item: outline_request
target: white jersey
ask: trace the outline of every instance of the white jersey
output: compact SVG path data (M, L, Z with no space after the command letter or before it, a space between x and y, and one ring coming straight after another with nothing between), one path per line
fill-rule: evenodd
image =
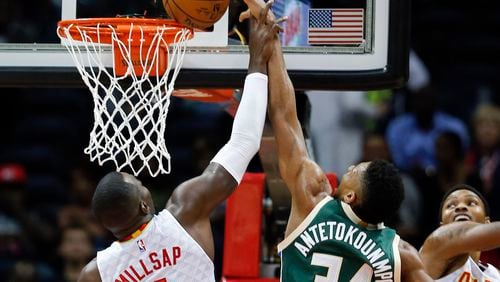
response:
M460 268L453 272L441 278L436 280L436 282L495 282L500 281L500 274L499 270L492 265L488 264L486 269L481 269L473 259L469 257L465 264Z
M166 282L199 281L215 281L213 263L198 243L192 238L172 215L166 209L154 216L139 236L124 242L115 241L110 247L97 253L97 264L101 279L105 282L127 282L150 281Z

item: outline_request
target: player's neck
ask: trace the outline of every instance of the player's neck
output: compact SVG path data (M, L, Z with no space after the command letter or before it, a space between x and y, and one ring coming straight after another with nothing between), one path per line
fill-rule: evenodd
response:
M353 207L349 204L343 201L340 201L340 202L345 213L349 218L351 221L364 228L373 229L379 229L384 228L384 224L382 223L374 224L368 223L360 218Z
M120 234L115 234L115 235L119 240L121 242L127 241L132 239L138 237L146 227L151 220L153 215L149 214L142 217L128 228L124 229Z
M143 231L146 227L148 223L143 223L137 230L130 234L124 237L119 240L121 242L125 242L136 238L141 235Z
M477 251L479 252L473 252L469 253L469 256L477 263L478 263L480 262L480 258L481 252Z

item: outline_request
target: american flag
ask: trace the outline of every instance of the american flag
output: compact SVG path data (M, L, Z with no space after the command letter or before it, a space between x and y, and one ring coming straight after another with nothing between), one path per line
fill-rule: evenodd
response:
M309 45L357 45L363 42L364 13L364 9L350 8L336 8L334 9L309 9L308 40Z

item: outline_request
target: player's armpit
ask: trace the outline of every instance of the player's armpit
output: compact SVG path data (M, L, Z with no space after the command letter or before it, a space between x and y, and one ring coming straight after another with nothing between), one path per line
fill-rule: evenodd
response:
M298 172L297 178L295 181L295 186L297 186L292 189L299 190L306 190L304 191L293 191L295 200L300 200L301 197L305 197L307 198L302 200L302 203L297 203L303 205L308 204L312 204L312 208L324 198L324 197L332 194L332 188L328 179L326 175L316 162L308 158L303 162L301 169Z
M212 211L229 196L238 184L231 174L222 166L216 163L210 163L209 165L201 175L185 182L178 186L174 191L166 206L169 211L184 227L188 227L203 219L207 219Z
M185 182L175 189L165 208L177 219L182 226L202 248L213 261L214 255L214 250L213 241L210 224L210 215L217 205L221 204L232 192L238 184L231 174L221 165L212 162L201 175Z
M91 261L83 268L77 281L80 282L100 282L102 281L99 274L96 258L95 258Z

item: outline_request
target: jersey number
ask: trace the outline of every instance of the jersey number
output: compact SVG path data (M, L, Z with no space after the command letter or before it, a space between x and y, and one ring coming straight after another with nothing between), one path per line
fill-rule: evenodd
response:
M343 258L338 256L320 253L313 253L311 264L317 266L326 267L328 270L326 276L316 275L314 282L318 282L339 281L339 277ZM373 271L370 266L365 263L356 273L349 281L371 281Z

